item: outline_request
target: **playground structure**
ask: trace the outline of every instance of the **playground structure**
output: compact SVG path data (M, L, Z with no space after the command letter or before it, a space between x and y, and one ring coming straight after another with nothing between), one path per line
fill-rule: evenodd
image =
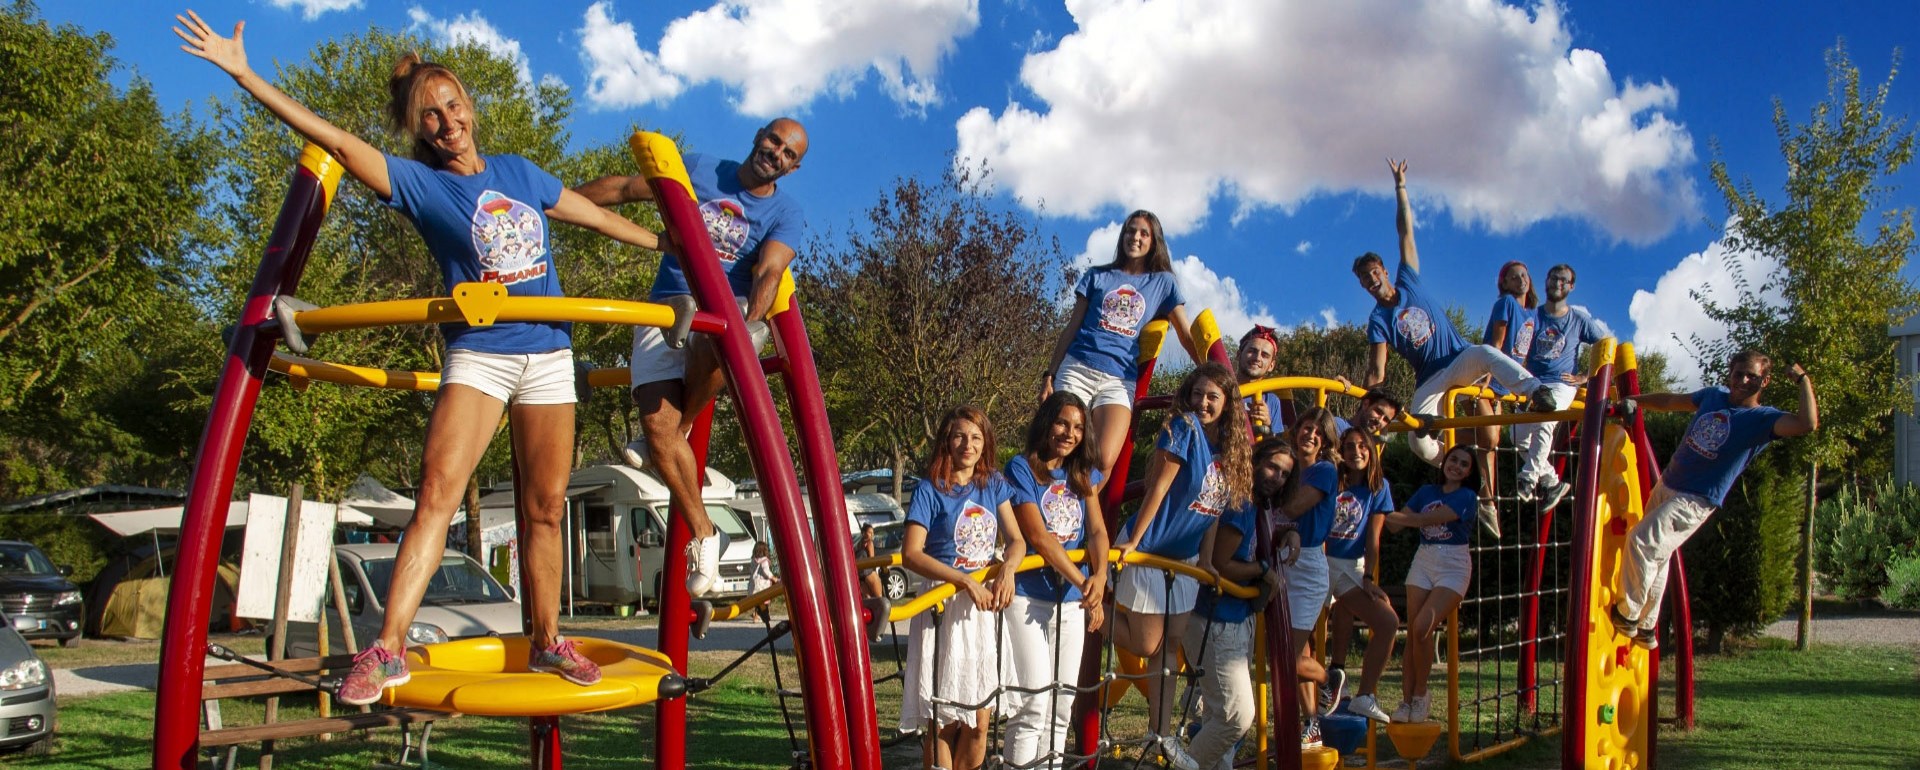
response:
M596 642L586 653L607 668L604 688L579 688L524 670L525 640L471 640L410 651L416 683L387 692L388 703L528 719L531 765L545 769L564 765L559 715L654 703L655 767L686 768L686 697L705 684L686 677L689 637L709 620L736 617L780 594L787 600L793 649L799 662L805 741L794 761L821 768L880 770L882 742L867 629L937 609L953 588L943 585L895 608L858 599L858 570L898 558L855 564L841 489L839 469L801 308L789 277L769 318L776 352L763 361L753 347L706 233L677 151L664 136L637 133L630 143L676 242L699 310L686 314L652 303L583 298L518 298L491 284L461 284L450 297L276 312L276 298L293 296L341 173L337 164L314 146L303 152L234 334L196 459L163 637L153 767L193 768L200 759L197 722L220 519L229 498L250 415L267 372L348 385L428 390L438 387L438 375L336 364L274 352L280 338L393 324L550 320L689 328L716 340L768 514L770 540L781 567L781 585L723 608L696 607L677 578L661 585L660 651ZM1395 429L1450 429L1551 419L1577 422L1559 456L1577 482L1568 518L1549 513L1510 531L1509 541L1476 547L1475 591L1466 600L1480 622L1464 639L1459 612L1448 623L1446 735L1454 758L1476 760L1556 730L1563 732L1563 768L1637 768L1653 766L1658 656L1616 635L1606 616L1623 537L1637 519L1655 467L1637 414L1620 426L1608 420L1609 404L1638 389L1631 347L1599 345L1584 406L1549 415L1451 416L1425 427L1406 417ZM1248 740L1262 769L1331 766L1338 756L1328 749L1301 754L1296 726L1299 717L1283 591L1256 624L1254 671L1260 712ZM1111 735L1110 697L1079 697L1067 761L1102 760L1135 741ZM1057 693L1102 693L1159 673L1119 670L1099 635L1088 634L1078 681L1055 683ZM1360 390L1320 378L1280 377L1244 384L1242 394L1310 392L1324 406L1329 394L1360 395ZM761 373L783 378L813 511L802 510L799 482L767 380ZM1167 328L1158 321L1144 335L1135 424L1168 400L1146 394ZM1225 361L1227 351L1209 312L1195 318L1195 358ZM1481 596L1482 564L1517 564L1521 590ZM669 528L665 575L684 574L688 529L677 517ZM1691 720L1689 634L1679 633L1679 719ZM1182 571L1207 579L1197 568L1135 553L1124 568ZM1127 484L1106 485L1102 509L1115 531ZM625 387L627 371L619 368L592 370L588 385ZM690 439L704 468L711 410L701 416ZM1686 624L1683 572L1673 581L1674 623ZM1133 453L1131 433L1111 476L1125 481ZM1366 728L1368 766L1375 764L1378 727ZM1420 730L1386 728L1396 746ZM1272 554L1269 532L1261 531L1257 552ZM1014 569L1047 569L1036 554ZM1252 591L1228 584L1220 589L1246 596Z

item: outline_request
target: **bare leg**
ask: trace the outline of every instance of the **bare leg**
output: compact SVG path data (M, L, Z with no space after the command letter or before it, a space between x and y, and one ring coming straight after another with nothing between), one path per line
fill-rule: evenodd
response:
M693 423L700 413L715 400L727 383L726 374L721 368L718 351L711 337L704 335L697 335L691 340L683 380L685 386L683 398L675 403L681 404L680 434L684 435L691 431Z
M1117 613L1115 629L1115 645L1145 660L1150 676L1142 682L1148 703L1149 731L1161 734L1170 720L1172 699L1167 697L1168 677L1161 672L1173 670L1178 663L1178 634L1183 633L1188 614L1170 615L1122 611Z
M1103 476L1103 488L1117 460L1131 423L1131 410L1127 407L1109 404L1094 409L1091 431L1095 454L1095 461Z
M1405 665L1406 673L1406 692L1410 695L1427 695L1427 681L1435 661L1434 636L1460 602L1461 596L1446 588L1435 588L1430 591L1408 586L1409 613L1408 617L1409 639Z
M1312 630L1292 629L1290 636L1292 643L1292 652L1296 661L1295 668L1298 681L1301 709L1303 714L1318 714L1317 686L1326 682L1326 673L1313 654L1308 644L1313 634Z
M700 494L702 474L682 427L686 420L682 412L685 388L680 381L668 380L640 385L633 389L633 399L640 412L642 427L647 439L651 463L671 494L671 507L674 514L684 517L694 538L711 537L716 531L706 512Z
M513 405L510 410L514 454L523 486L518 501L523 508L525 530L520 533L526 551L528 584L525 595L530 617L530 641L539 648L551 647L558 632L558 618L564 571L563 526L566 504L565 493L573 460L575 404Z
M1388 602L1372 598L1364 589L1355 589L1341 595L1336 606L1349 606L1349 611L1346 615L1346 623L1350 634L1352 621L1356 617L1369 628L1370 636L1366 649L1362 676L1356 694L1375 695L1379 680L1391 655L1399 620ZM1335 649L1344 653L1343 648Z
M968 727L963 724L955 724L957 732L953 755L953 770L979 768L985 765L988 733L992 723L992 712L986 708L977 710L974 727Z
M506 405L476 389L455 383L442 387L432 413L423 452L422 482L414 514L407 526L398 552L386 602L386 613L376 644L398 654L404 649L405 632L413 621L432 575L437 572L444 550L446 533L472 473L498 427Z
M1476 430L1476 442L1481 484L1480 499L1490 501L1495 498L1497 491L1497 478L1495 460L1495 451L1499 444L1500 430L1499 426L1485 426ZM1488 399L1480 399L1478 403L1477 413L1483 415L1497 415L1502 412L1499 402Z
M1353 591L1338 597L1330 611L1330 628L1328 640L1328 655L1330 667L1343 669L1351 642L1356 612L1349 606L1348 597Z

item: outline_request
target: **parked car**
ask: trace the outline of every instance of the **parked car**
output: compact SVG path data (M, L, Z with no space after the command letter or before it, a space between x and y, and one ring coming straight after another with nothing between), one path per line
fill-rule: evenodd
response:
M888 600L898 602L915 592L917 582L914 576L903 567L897 565L886 568L881 574L883 589ZM875 525L875 556L889 556L899 554L904 540L905 528L904 520Z
M0 749L9 751L44 748L54 732L56 703L51 669L39 658L31 646L10 624L0 625Z
M56 565L36 547L26 542L0 540L0 613L10 618L9 626L26 639L57 639L62 646L76 646L81 638L85 616L81 589L67 578L73 570L67 565Z
M423 600L405 636L406 645L424 645L471 637L511 635L522 633L521 605L510 592L466 554L448 550L429 582ZM392 544L357 544L335 546L347 608L358 646L363 648L379 633L385 613L384 601L388 593L399 545ZM317 623L288 623L288 650L291 657L318 656ZM329 652L348 652L339 617L330 594L322 606L329 623Z

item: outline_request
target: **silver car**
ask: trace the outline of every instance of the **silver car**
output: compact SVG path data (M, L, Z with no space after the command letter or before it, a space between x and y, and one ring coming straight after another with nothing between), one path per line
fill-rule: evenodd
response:
M440 566L430 578L422 603L405 635L404 645L417 646L471 637L521 634L521 604L473 559L451 549L444 554ZM393 544L337 545L336 550L347 607L358 647L364 649L380 631L398 546ZM302 657L318 655L317 623L288 623L288 655ZM330 596L322 608L329 621L329 646L332 653L347 652L338 615Z
M27 641L7 623L0 623L0 751L11 751L26 748L44 748L53 733L55 721L55 692L51 670L37 655Z

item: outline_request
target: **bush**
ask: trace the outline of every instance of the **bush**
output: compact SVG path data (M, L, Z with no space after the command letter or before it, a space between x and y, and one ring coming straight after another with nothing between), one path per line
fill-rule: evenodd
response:
M1898 559L1889 564L1885 570L1887 584L1881 595L1882 601L1895 608L1914 610L1920 610L1920 553Z
M1723 505L1683 547L1693 618L1707 627L1707 651L1719 650L1728 636L1750 636L1781 615L1796 593L1795 582L1800 524L1805 508L1805 476L1781 466L1788 460L1785 453L1766 453L1755 459L1734 486Z
M1848 599L1867 599L1880 596L1890 579L1890 566L1904 558L1920 556L1920 487L1896 483L1885 477L1864 485L1847 484L1820 506L1816 519L1815 566L1827 588Z

